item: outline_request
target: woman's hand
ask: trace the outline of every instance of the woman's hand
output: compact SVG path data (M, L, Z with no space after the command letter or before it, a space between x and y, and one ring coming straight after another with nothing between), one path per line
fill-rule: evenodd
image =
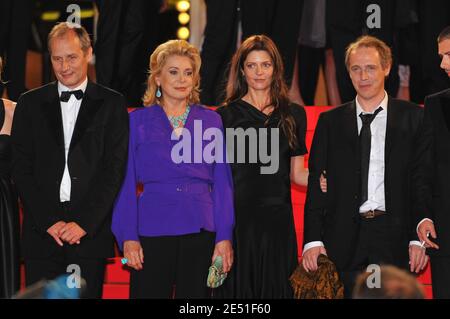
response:
M223 265L223 272L227 273L228 272L230 271L233 263L233 250L232 245L230 240L224 240L217 243L216 243L214 251L212 258L212 262L214 262L215 258L220 255L222 257Z
M143 269L144 257L144 255L143 250L139 241L135 241L129 240L124 242L124 256L127 260L127 265L138 271Z

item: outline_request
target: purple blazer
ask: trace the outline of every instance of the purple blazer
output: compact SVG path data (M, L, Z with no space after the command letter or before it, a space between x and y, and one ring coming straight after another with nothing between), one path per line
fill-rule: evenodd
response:
M123 249L123 242L127 240L139 240L139 236L168 236L195 233L205 230L216 232L216 243L223 240L231 240L234 224L233 189L231 170L228 164L221 162L208 163L203 160L199 163L194 163L194 141L191 146L192 162L175 164L171 157L172 147L180 141L171 141L172 127L163 109L158 104L149 107L138 109L130 113L130 135L126 176L116 201L113 213L112 229L120 248ZM202 131L200 137L207 128L217 128L224 132L220 116L215 112L199 105L192 105L184 128L190 131L192 139L194 135L194 120L201 120ZM201 141L202 149L212 141ZM138 196L137 187L141 183L143 190Z

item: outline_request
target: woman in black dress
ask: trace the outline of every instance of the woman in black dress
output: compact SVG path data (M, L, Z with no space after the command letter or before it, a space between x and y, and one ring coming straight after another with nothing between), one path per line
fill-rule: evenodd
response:
M17 195L11 183L10 176L10 163L11 157L10 134L15 104L8 100L0 98L0 298L11 298L13 294L17 292L19 288L19 281L20 277L19 272L19 223L18 202ZM0 72L2 62L0 58Z
M306 123L306 113L302 106L290 103L288 96L288 90L283 78L283 65L281 57L272 39L262 35L256 35L245 40L235 54L232 61L225 105L218 109L229 137L232 129L240 128L246 130L245 151L245 163L239 163L240 135L236 134L234 143L227 143L228 153L233 175L235 198L235 263L224 285L217 292L218 296L228 298L292 298L292 293L289 278L297 265L297 245L291 200L291 181L302 186L307 184L308 171L304 166L304 155L308 152L305 145ZM259 155L266 146L272 157L271 163ZM251 157L257 158L256 163Z

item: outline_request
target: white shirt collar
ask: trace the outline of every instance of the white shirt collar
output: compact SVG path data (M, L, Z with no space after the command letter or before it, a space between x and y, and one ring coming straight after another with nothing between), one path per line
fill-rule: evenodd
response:
M69 91L82 90L83 92L83 94L86 90L88 82L88 78L86 77L84 81L77 87L73 89L71 89L62 84L62 83L58 81L58 93L60 96L62 92L65 91Z
M368 112L364 111L360 104L358 100L358 97L356 97L355 100L356 104L357 116L359 116L359 114L364 113L366 114L369 113L373 114L378 107L374 109L374 111L372 112ZM382 107L383 110L387 110L388 102L388 95L385 90L385 95L379 106Z

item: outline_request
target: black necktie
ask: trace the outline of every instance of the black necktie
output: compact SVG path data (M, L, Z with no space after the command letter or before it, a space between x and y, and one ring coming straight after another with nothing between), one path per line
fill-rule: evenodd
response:
M360 133L360 148L361 170L361 192L360 203L361 205L368 200L368 178L370 157L371 147L371 132L370 125L376 115L383 109L380 107L372 114L366 114L360 113L359 115L362 121L362 127Z
M60 101L64 102L68 102L70 98L71 94L72 94L77 98L75 99L79 100L83 98L83 91L81 90L76 90L74 91L62 91L60 98Z

